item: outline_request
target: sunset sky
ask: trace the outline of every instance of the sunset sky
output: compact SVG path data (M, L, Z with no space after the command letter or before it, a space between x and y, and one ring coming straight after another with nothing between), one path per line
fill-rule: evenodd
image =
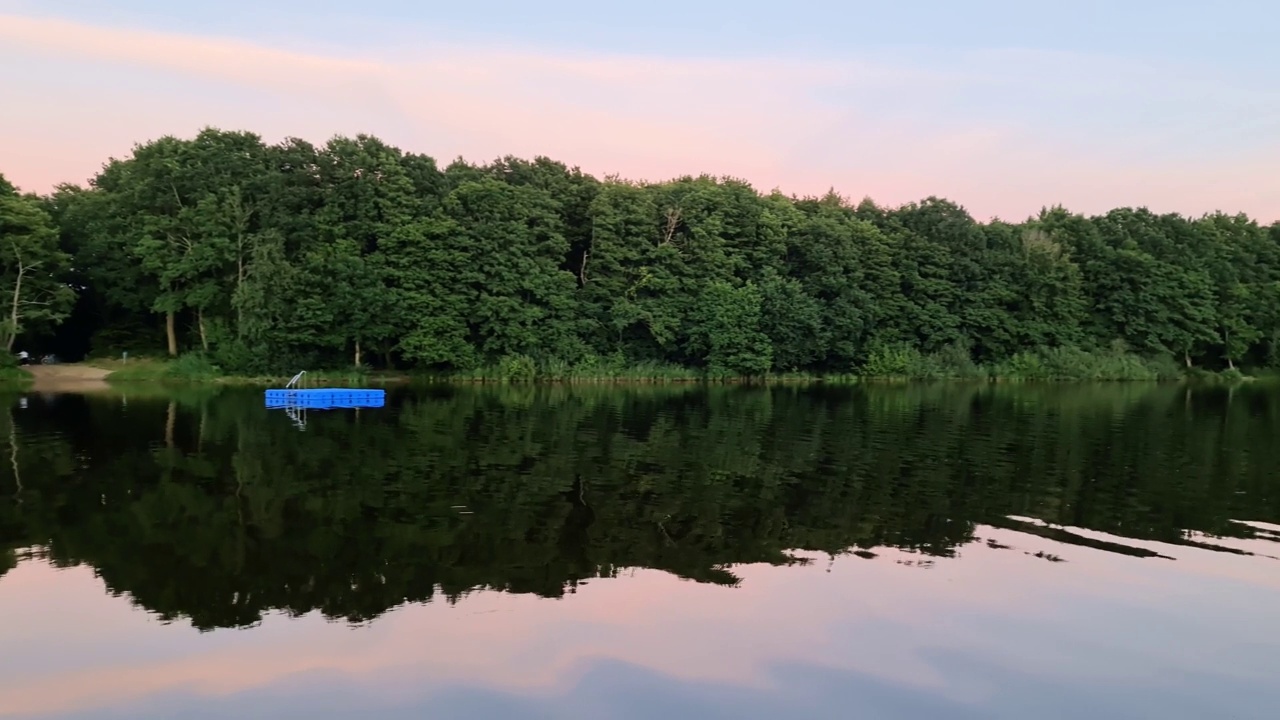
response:
M1280 6L1275 0L1164 1L938 0L794 2L659 0L628 4L574 0L453 2L285 0L182 4L155 0L0 0L0 173L25 190L45 192L58 182L85 182L108 157L126 155L134 143L167 134L190 136L204 125L257 131L269 142L291 135L320 142L335 134L367 133L446 162L458 156L480 163L502 155L546 155L595 174L655 180L702 172L746 178L759 189L809 195L833 187L847 196L895 204L937 195L958 201L980 218L1021 219L1052 203L1091 213L1129 204L1195 215L1215 210L1248 213L1265 222L1280 221L1280 44L1274 41Z

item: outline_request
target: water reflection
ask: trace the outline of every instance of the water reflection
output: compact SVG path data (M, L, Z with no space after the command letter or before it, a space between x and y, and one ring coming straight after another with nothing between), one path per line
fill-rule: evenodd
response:
M1204 584L1192 549L1180 549L1178 562L1150 564L1120 555L1093 552L1062 568L1034 557L1056 549L1050 541L980 525L978 534L1019 551L991 550L985 542L965 547L961 560L922 571L898 563L917 557L896 549L882 549L879 562L801 553L811 564L786 568L757 564L736 568L743 582L736 588L688 582L655 570L634 570L556 603L528 595L479 590L451 604L406 605L356 632L314 614L293 621L274 615L254 630L197 636L188 628L159 625L127 610L123 598L104 599L94 578L82 569L56 571L36 560L22 563L0 601L2 617L48 618L25 635L15 624L4 631L7 649L21 650L0 660L0 706L21 717L537 717L954 718L1265 718L1280 696L1274 683L1277 643L1258 623L1274 622L1274 595L1261 595L1253 577Z
M334 717L365 716L674 717L1254 717L1277 701L1280 564L1280 449L1274 441L1280 393L1145 386L973 387L946 385L841 389L446 389L393 393L382 410L309 413L304 428L244 392L36 397L0 416L10 462L0 465L0 594L0 713L81 717Z
M55 564L91 564L108 585L168 620L183 619L202 629L251 625L273 608L365 622L403 603L457 598L479 587L558 598L589 578L614 576L620 568L654 568L702 582L736 585L735 563L797 563L789 551L906 550L923 566L975 541L979 521L1076 546L1155 559L1169 554L1127 543L1128 537L1228 551L1215 537L1278 539L1237 520L1269 521L1280 517L1274 420L1280 394L1203 392L1152 386L988 388L948 385L858 389L617 390L534 388L393 394L385 410L311 413L304 433L281 414L264 411L258 393L193 394L153 399L79 395L40 400L10 414L10 467L0 484L11 488L16 502L0 504L0 542L5 548L43 546ZM1103 531L1119 537L1097 541L1056 524Z

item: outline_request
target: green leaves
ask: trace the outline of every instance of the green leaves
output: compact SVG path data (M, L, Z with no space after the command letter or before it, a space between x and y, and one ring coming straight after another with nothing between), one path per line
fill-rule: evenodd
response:
M1216 368L1280 359L1280 225L1264 229L1246 217L1215 214L1197 220L1125 207L1091 219L1054 207L1021 224L977 221L957 203L934 197L895 208L848 202L833 192L819 199L762 195L744 181L703 175L658 183L599 180L551 159L505 157L482 166L457 160L442 170L426 155L407 154L372 136L334 137L320 147L296 138L268 146L255 134L206 128L190 139L161 137L107 163L89 188L64 187L42 201L24 199L0 177L9 223L41 267L63 268L70 256L84 304L103 338L143 334L142 345L155 346L167 326L171 352L200 347L230 372L365 363L440 371L473 371L513 360L557 376L579 366L679 365L699 373L838 372L903 365L903 358L945 357L950 367L997 367L1021 358L1101 352L1117 341L1137 353ZM66 314L67 288L40 276L54 303L28 306L17 326L46 328ZM57 223L56 238L49 235L42 205Z
M58 247L58 234L51 218L37 198L0 193L0 293L0 338L8 351L12 352L17 336L51 328L68 316L75 301L74 291L65 281L71 257Z
M751 283L736 287L724 281L713 281L702 290L698 300L692 346L705 354L705 361L711 375L744 376L759 376L769 371L773 364L771 340L759 329L761 323L763 295L759 288Z

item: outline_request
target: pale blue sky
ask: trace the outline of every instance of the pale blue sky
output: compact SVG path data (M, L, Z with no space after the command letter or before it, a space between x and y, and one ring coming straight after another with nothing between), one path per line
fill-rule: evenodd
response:
M320 140L336 132L366 131L439 158L544 152L593 172L655 179L688 171L745 176L764 189L817 193L831 185L849 194L900 202L936 193L955 198L981 215L1021 216L1058 201L1091 213L1116 205L1142 204L1194 214L1220 208L1280 220L1280 184L1271 180L1280 157L1280 1L1247 0L1217 3L1155 0L816 2L653 0L643 3L488 0L459 2L268 0L181 4L156 0L0 0L0 79L21 103L21 112L0 117L0 130L23 148L0 148L0 171L33 188L91 173L104 158L47 158L36 149L54 138L49 119L78 98L110 120L83 128L82 151L116 154L158 132L191 133L205 122L257 129L270 139L292 133ZM223 51L264 63L226 70ZM80 127L62 117L53 123L65 134Z
M1280 19L1280 4L1269 0L1196 1L1188 0L846 0L737 0L704 2L675 0L617 3L594 0L468 0L464 2L432 2L428 0L226 0L216 3L176 3L169 0L63 0L23 3L28 9L74 19L271 40L283 33L316 38L334 44L365 48L378 38L350 37L350 23L394 22L402 31L419 30L434 36L456 36L485 42L506 41L539 46L680 56L763 55L844 56L866 50L925 49L1033 48L1198 62L1250 75L1261 69L1256 64L1280 66L1280 44L1274 38Z

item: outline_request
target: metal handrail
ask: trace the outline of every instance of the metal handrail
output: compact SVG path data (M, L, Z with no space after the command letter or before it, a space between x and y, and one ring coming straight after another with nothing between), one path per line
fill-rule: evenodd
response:
M297 374L285 385L285 389L288 389L296 385L306 373L304 369Z

